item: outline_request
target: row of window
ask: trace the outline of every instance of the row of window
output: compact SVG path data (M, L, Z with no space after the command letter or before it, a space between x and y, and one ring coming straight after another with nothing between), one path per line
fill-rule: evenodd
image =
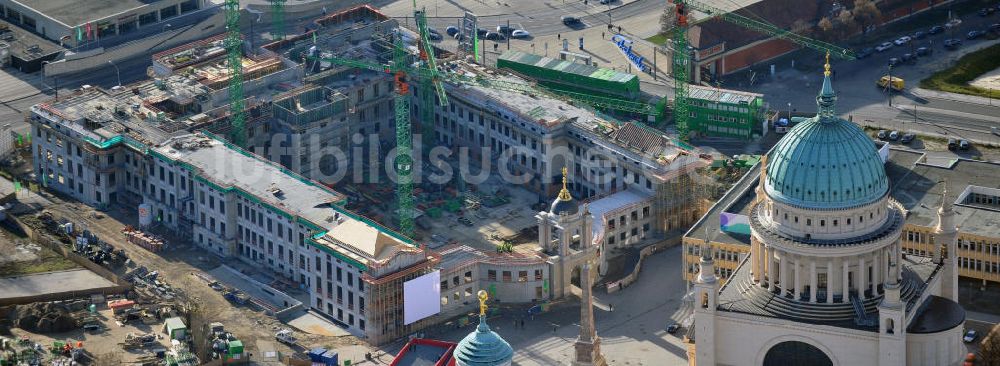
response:
M517 282L527 282L529 279L529 271L518 271L517 276ZM513 277L512 271L502 271L502 282L514 282ZM490 281L497 281L497 270L487 270L487 279ZM541 269L535 269L534 272L534 280L539 281L543 280L543 273Z

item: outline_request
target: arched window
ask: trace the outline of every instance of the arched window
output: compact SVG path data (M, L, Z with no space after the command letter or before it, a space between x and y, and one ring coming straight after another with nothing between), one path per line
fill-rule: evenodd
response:
M807 343L796 341L787 341L778 344L769 349L765 356L763 363L764 366L779 366L800 365L823 366L832 366L832 361L823 351Z

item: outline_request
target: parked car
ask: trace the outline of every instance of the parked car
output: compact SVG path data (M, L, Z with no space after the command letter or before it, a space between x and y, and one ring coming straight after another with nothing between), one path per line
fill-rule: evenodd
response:
M668 325L666 329L667 333L672 334L676 333L680 328L680 325L676 323L672 323Z
M1000 33L1000 23L994 23L989 26L989 30L996 33Z
M864 58L871 56L874 52L874 48L869 47L867 48L862 49L856 53L856 57L859 59Z
M959 19L956 18L949 20L945 25L946 28L954 28L960 25L963 22Z
M477 28L477 36L480 37L484 37L489 31L485 29L481 28Z
M906 62L915 62L917 57L915 54L910 53L906 53L901 56L901 61L905 63Z
M911 142L915 139L916 135L913 133L906 133L900 138L900 142L904 144L907 144Z
M958 141L954 139L949 139L948 142L948 146L947 144L948 149L953 151L957 149L958 147Z
M443 36L435 30L431 29L428 29L428 38L433 41L439 41L443 39Z
M894 41L895 45L900 46L904 45L908 43L912 40L912 38L908 36L902 36Z
M985 32L978 30L972 30L967 33L967 39L971 40L976 39L984 35L986 33Z
M563 16L562 15L561 20L563 24L569 26L573 26L577 25L581 23L581 20L575 17L571 16Z
M968 330L963 337L963 341L966 343L971 343L975 341L978 337L978 332L975 330Z
M599 3L603 5L605 5L613 3L616 0L599 0Z
M893 47L893 43L889 42L885 42L875 47L876 52L883 52Z
M941 33L946 29L942 26L938 25L939 26L935 26L931 27L928 31L928 34L932 35Z
M494 32L487 32L484 38L488 40L495 41L501 41L505 39L504 35Z
M901 134L897 131L893 130L888 135L888 140L893 141L895 141L899 139L900 135Z
M528 38L532 36L531 35L528 31L519 29L513 31L510 36L511 38L518 39Z
M449 36L454 37L459 31L457 27L453 26L448 26L446 29L446 34Z
M888 131L884 130L879 130L876 136L877 138L881 140L885 140L887 137Z
M961 139L960 141L959 139L959 144L958 146L959 150L969 150L970 146L971 146L969 142L967 140L963 139Z
M919 56L925 56L929 55L933 53L933 49L932 49L928 47L920 47L916 49L916 55Z
M959 39L948 39L944 41L944 46L946 49L950 49L952 50L956 49L961 46L962 41Z
M916 31L912 36L913 39L923 39L927 37L927 33L923 31Z
M505 35L510 35L514 30L514 28L506 25L498 25L496 28L496 32Z
M888 66L893 67L900 65L902 62L902 60L898 58L894 57L888 59Z
M985 17L991 15L996 9L992 8L994 7L989 7L987 8L983 8L977 13L981 16Z

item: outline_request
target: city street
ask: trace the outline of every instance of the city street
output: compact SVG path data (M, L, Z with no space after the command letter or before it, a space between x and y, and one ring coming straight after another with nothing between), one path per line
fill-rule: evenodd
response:
M871 127L892 130L909 131L946 138L963 138L971 141L1000 145L1000 137L990 133L990 127L1000 126L1000 102L986 98L939 92L919 88L919 82L935 72L953 65L960 57L970 52L997 44L998 40L966 40L964 34L969 30L982 28L991 23L1000 21L1000 16L985 18L971 18L952 34L933 35L923 40L915 40L905 46L892 48L863 59L851 61L830 60L835 71L833 87L838 93L837 110L839 114L853 116L854 122ZM800 51L793 55L783 57L774 62L777 72L772 76L766 75L767 64L751 70L738 72L723 79L723 86L765 94L771 108L777 110L810 111L815 109L815 96L822 78L822 56L810 51ZM905 91L893 94L891 100L885 90L876 86L875 82L882 76L888 74L887 59L900 56L919 47L929 47L934 51L931 55L919 58L915 63L899 65L891 69L892 75L905 80ZM950 37L962 39L964 44L958 49L950 52L942 46L944 40ZM873 46L892 37L870 40ZM754 72L759 83L749 84L750 77Z

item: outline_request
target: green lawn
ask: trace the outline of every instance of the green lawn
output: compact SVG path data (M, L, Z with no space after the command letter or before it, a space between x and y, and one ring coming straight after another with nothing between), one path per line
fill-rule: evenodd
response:
M669 37L665 34L661 33L647 38L645 40L657 45L661 45L665 44L668 38Z
M983 74L1000 67L1000 57L996 57L1000 52L1000 45L996 45L968 54L959 59L954 66L937 72L920 82L921 88L979 96L989 96L1000 93L969 85L968 83Z

